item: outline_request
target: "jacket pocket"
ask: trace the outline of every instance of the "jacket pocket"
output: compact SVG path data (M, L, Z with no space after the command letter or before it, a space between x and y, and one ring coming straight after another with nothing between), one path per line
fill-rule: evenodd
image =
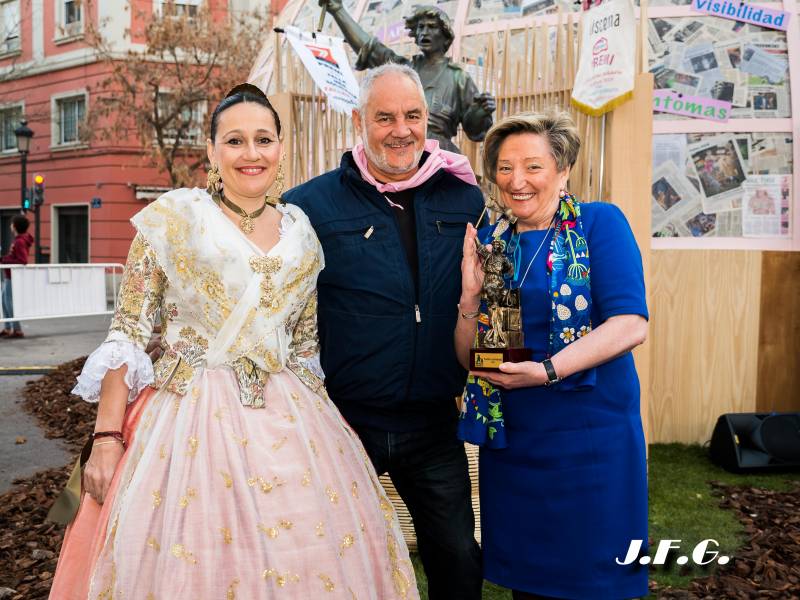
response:
M349 246L369 243L384 238L386 233L384 224L380 223L377 218L365 218L337 221L321 224L316 227L317 234L324 248L328 246Z
M443 236L463 238L465 234L467 221L457 221L436 219L435 224L438 234Z
M437 210L431 212L429 217L432 221L434 235L438 236L463 238L466 231L466 226L472 219L472 215L462 212L452 212Z

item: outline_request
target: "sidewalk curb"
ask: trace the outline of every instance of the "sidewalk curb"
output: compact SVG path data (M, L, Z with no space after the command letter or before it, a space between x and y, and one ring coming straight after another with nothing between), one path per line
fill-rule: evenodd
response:
M57 367L53 366L19 366L17 367L0 367L0 376L34 375L42 375L50 373L56 370Z

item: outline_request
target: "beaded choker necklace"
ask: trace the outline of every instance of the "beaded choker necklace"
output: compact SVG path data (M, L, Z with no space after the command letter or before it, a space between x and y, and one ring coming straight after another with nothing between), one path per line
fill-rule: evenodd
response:
M269 197L266 197L262 206L249 214L243 209L226 197L224 193L220 193L219 197L222 203L237 215L241 217L239 224L239 228L246 234L252 233L255 227L254 220L262 214L266 208L268 204L274 206L270 201Z

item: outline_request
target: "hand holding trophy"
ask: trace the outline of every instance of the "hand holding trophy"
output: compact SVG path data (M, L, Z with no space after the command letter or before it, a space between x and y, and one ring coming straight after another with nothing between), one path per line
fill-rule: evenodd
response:
M470 370L499 371L500 364L507 362L519 362L532 360L532 350L524 347L520 302L520 290L511 288L510 283L514 276L514 266L506 251L506 241L496 237L492 242L490 250L475 238L476 251L480 259L484 275L481 291L481 301L488 313L488 324L482 318L479 322L474 347L470 349Z

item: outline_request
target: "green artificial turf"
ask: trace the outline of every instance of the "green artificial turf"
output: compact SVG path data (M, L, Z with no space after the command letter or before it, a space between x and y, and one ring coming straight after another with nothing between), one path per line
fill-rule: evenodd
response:
M669 444L650 445L649 466L649 535L654 544L649 555L653 556L658 541L664 539L681 539L681 550L689 552L700 540L713 539L720 543L719 553L732 557L745 540L744 529L734 512L719 508L719 498L711 495L710 481L777 490L789 490L789 481L800 481L800 473L749 474L745 475L732 474L712 464L709 459L707 450L697 445ZM704 576L714 571L712 566L695 566L691 560L687 566L655 567L650 576L662 587L685 588L691 579Z
M659 540L681 540L681 549L688 556L696 544L705 539L714 539L720 544L719 548L709 547L722 555L735 556L736 550L745 542L744 529L733 512L719 508L719 498L711 495L710 481L777 490L788 490L792 481L800 481L800 473L751 474L743 475L728 473L710 462L707 449L694 445L672 444L653 444L649 449L649 534L653 544L650 555L654 555ZM668 567L654 567L650 575L662 589L666 587L685 588L693 578L704 576L712 572L713 567L694 566L691 561L683 567L674 564ZM507 590L486 582L483 589L483 600L510 600L512 594ZM421 597L427 598L427 583L418 555L412 555Z

